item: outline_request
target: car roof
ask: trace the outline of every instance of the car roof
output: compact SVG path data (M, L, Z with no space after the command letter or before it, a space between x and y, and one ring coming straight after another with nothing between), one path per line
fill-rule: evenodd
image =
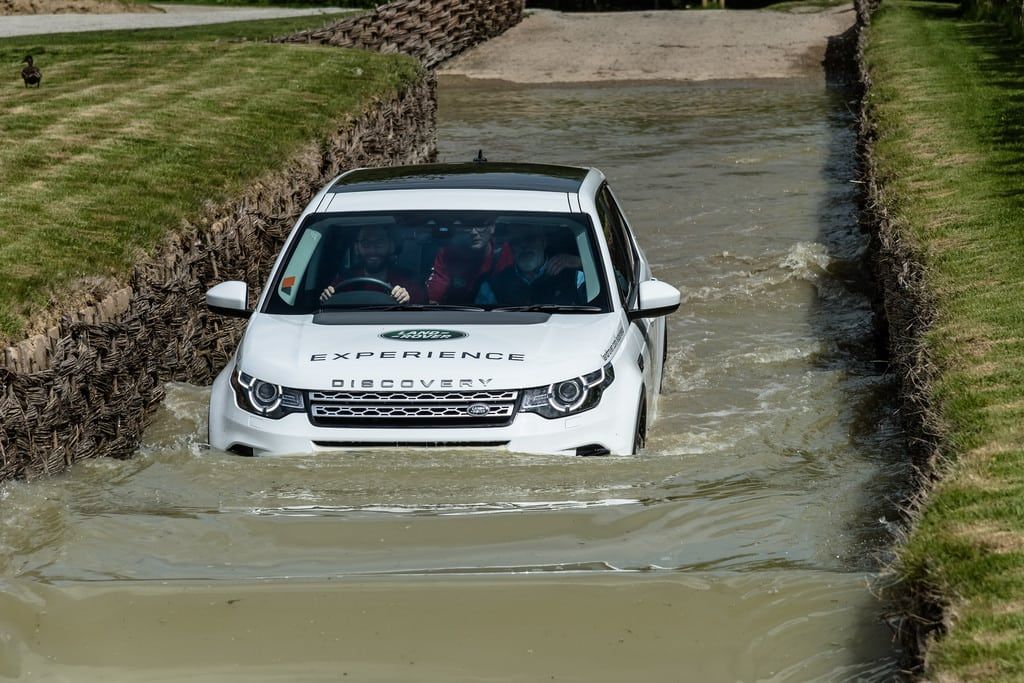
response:
M358 169L342 175L329 189L328 194L393 190L414 190L465 189L501 190L578 193L590 169L578 167L540 164L475 162L452 164L430 164L384 168Z

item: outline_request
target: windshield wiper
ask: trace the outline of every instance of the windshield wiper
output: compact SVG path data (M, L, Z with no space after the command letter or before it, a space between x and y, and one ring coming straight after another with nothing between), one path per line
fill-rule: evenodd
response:
M371 304L367 305L321 305L319 311L435 311L484 311L484 308L477 306L446 304Z
M598 313L603 312L601 308L596 306L576 305L542 304L536 304L532 305L498 307L489 310L499 312L536 312L559 313Z

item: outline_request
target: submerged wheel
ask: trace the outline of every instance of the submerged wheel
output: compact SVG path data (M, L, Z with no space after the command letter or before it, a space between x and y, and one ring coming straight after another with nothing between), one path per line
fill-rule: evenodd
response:
M638 408L633 445L632 454L637 455L645 447L647 434L647 419L646 396L645 390L643 390Z

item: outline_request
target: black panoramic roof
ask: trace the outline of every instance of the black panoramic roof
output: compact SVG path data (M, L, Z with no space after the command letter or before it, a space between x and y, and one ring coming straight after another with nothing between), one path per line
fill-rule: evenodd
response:
M359 192L381 190L444 189L482 189L542 191L568 193L577 193L589 169L576 167L519 163L484 163L434 164L356 170L340 178L330 189L331 193Z

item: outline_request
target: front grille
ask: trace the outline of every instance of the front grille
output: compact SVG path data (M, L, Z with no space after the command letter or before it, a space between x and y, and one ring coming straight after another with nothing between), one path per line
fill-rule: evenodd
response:
M510 425L516 412L519 395L517 391L488 391L416 392L402 391L390 392L368 391L309 391L309 415L311 423L317 426L330 427L494 427Z
M410 391L379 392L367 391L363 392L355 391L310 391L310 398L312 402L322 401L337 402L367 403L393 402L424 403L463 402L515 402L518 397L518 392L514 390L506 391L452 391L448 392Z
M477 404L451 403L439 405L393 404L364 405L338 404L313 404L312 413L315 418L370 418L393 419L406 418L410 419L423 418L462 418L473 415L468 412L470 406ZM494 417L510 417L514 410L514 403L488 406L488 415Z

